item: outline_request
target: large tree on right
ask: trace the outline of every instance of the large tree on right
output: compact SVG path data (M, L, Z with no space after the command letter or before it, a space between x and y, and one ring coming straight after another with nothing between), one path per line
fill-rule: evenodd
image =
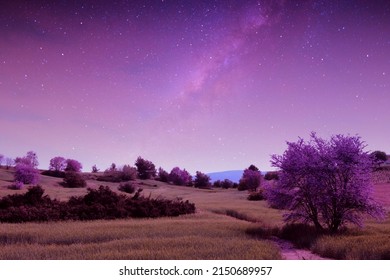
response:
M367 214L378 219L385 217L385 211L372 197L373 188L371 178L373 164L372 159L368 153L364 152L365 145L358 136L333 135L329 140L322 139L312 132L309 142L300 139L296 142L287 142L288 147L283 155L273 155L271 160L272 166L280 170L279 177L276 186L268 190L268 202L274 207L288 210L284 217L286 222L295 222L312 223L319 230L327 229L335 234L343 225L350 223L362 226L363 217Z

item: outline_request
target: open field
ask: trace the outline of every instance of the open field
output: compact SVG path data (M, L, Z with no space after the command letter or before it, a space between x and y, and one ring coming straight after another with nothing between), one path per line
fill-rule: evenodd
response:
M144 189L143 194L147 196L170 198L180 198L195 203L197 210L196 214L171 218L143 219L105 220L83 222L79 221L56 222L48 223L0 224L0 259L282 259L279 247L269 239L270 235L283 235L282 212L268 207L265 201L247 201L247 193L231 189L227 190L207 190L175 186L152 180L137 180L138 185ZM324 257L343 259L390 259L390 220L388 216L384 222L369 221L363 230L352 228L337 236L317 236L303 247L310 249ZM63 179L41 176L40 183L51 198L65 200L74 195L84 195L87 189L65 189L59 184ZM25 191L10 190L6 187L12 184L12 171L0 168L0 197L14 193L21 193ZM390 211L390 184L384 183L375 185L375 195ZM118 183L105 183L91 179L86 182L91 189L103 184L117 191Z

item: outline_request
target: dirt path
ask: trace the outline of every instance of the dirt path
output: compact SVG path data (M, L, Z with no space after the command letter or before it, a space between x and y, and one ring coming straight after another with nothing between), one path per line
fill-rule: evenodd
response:
M329 260L311 252L312 251L302 249L298 249L294 247L294 246L291 242L275 237L274 237L270 240L279 247L281 252L282 258L286 260Z

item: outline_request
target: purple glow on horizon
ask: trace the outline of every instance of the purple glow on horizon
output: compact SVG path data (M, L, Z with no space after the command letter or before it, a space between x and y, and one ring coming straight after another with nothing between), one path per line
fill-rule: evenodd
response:
M0 8L0 153L12 157L21 156L31 149L37 153L41 168L48 168L50 159L56 156L76 159L82 163L84 171L90 171L93 164L103 171L112 163L133 165L139 155L168 171L176 165L193 173L197 170L205 172L247 168L251 163L263 170L270 170L270 154L281 154L287 147L285 141L296 141L298 137L308 138L312 130L325 138L337 133L359 135L368 145L367 149L390 152L389 108L390 100L390 1L384 1L312 1L120 1L115 4L104 1L79 1L84 3L51 3L47 1L11 1Z

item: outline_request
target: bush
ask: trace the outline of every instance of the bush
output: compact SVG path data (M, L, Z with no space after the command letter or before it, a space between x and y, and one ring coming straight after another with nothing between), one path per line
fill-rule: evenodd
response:
M137 176L137 169L128 165L124 165L122 169L118 170L115 166L115 169L111 168L104 171L103 175L99 176L97 179L98 181L113 182L122 182L126 181L135 180Z
M271 172L267 172L264 176L264 179L269 181L272 180L278 180L279 178L278 172L276 171L269 171Z
M44 170L46 171L42 171L41 174L47 176L55 177L59 178L63 178L65 177L65 173L64 171L50 170Z
M146 198L140 195L140 189L131 197L124 195L119 195L114 192L108 187L100 186L98 190L89 189L86 195L78 197L72 197L66 202L61 202L56 200L52 200L47 196L43 196L44 190L39 186L29 188L26 194L8 195L0 200L0 221L15 223L35 221L80 220L111 219L125 218L129 217L140 218L148 217L153 218L165 216L176 216L184 214L190 214L195 212L195 205L187 201Z
M86 182L82 175L80 173L76 172L69 171L65 173L65 174L63 182L63 186L69 188L82 188L86 187Z
M126 184L120 184L120 187L119 185L118 190L131 194L135 192L136 188L137 187L133 184L129 183L124 183Z
M255 191L249 192L249 194L247 198L248 200L253 201L258 201L263 200L265 199L264 194L262 190L257 190L259 191Z
M14 177L16 182L20 182L24 184L35 184L38 182L39 178L39 174L38 170L33 167L33 166L22 163L18 163L15 168L15 172Z

